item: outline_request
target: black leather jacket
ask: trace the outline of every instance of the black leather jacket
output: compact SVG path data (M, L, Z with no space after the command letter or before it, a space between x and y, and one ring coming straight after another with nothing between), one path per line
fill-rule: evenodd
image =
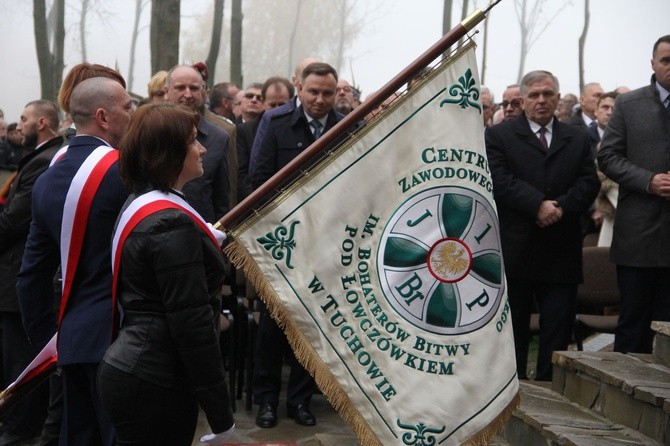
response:
M221 252L188 215L178 210L169 209L157 212L147 217L136 226L127 239L122 251L120 275L117 295L124 312L121 328L118 337L105 354L104 362L142 379L163 387L192 389L214 432L220 432L230 427L233 419L225 378L225 373L214 322L216 313L212 310L219 307L220 292L224 274L224 261ZM136 196L131 196L127 204Z

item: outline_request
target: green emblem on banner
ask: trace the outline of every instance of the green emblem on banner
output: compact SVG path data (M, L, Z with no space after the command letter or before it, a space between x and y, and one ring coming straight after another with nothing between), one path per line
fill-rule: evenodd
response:
M440 107L441 107L449 103L457 104L462 108L466 108L470 106L474 107L479 110L481 115L482 110L480 105L477 101L479 98L479 89L475 87L475 80L470 69L468 68L463 76L459 77L460 84L453 84L449 89L450 95L457 97L454 99L445 99L440 102Z
M273 232L268 232L265 236L255 239L271 254L272 258L278 261L285 260L285 264L289 269L293 269L291 262L291 256L292 250L296 247L296 243L294 239L294 230L299 221L295 221L291 223L289 229L281 225L276 228Z
M452 335L474 331L488 323L494 316L501 302L504 287L503 268L497 217L491 204L479 194L471 190L458 187L438 187L421 192L408 199L391 217L382 235L377 260L378 270L383 292L388 301L401 316L419 328L435 333Z
M402 434L402 440L405 445L427 446L431 446L435 444L436 440L433 434L441 434L445 429L445 427L439 428L429 427L422 423L414 425L410 424L404 424L398 418L397 425L401 428L408 431Z

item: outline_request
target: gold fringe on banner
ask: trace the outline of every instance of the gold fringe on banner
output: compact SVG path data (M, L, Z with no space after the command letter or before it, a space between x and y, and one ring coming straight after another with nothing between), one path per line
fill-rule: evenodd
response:
M518 392L516 395L504 410L487 426L463 444L467 446L483 446L489 444L492 439L503 430L513 413L518 407L520 403L520 395Z
M236 239L225 247L224 252L235 266L243 271L248 281L253 285L260 296L266 304L271 316L284 331L297 359L314 378L318 386L331 404L338 412L342 418L355 432L361 445L368 446L382 446L380 442L368 424L356 409L354 405L323 361L306 338L299 327L291 317L275 291L243 244Z
M381 446L381 443L327 367L292 318L279 297L254 260L242 243L235 239L225 247L224 252L235 266L243 271L247 279L255 288L262 299L266 304L271 316L284 331L297 359L314 378L317 384L330 403L338 412L344 421L353 429L361 445L366 446ZM505 409L487 426L463 444L470 446L482 446L488 444L503 428L520 402L520 397L518 393Z

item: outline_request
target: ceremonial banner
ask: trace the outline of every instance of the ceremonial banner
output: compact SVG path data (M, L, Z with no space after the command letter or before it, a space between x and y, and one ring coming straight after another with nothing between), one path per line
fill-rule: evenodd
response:
M320 388L354 430L362 444L407 445L485 444L503 425L519 401L511 323L506 294L498 224L485 148L478 77L473 43L468 45L384 111L381 119L372 120L355 137L282 192L276 199L230 232L234 241L225 249L234 263L243 268L285 331L298 359L315 377Z

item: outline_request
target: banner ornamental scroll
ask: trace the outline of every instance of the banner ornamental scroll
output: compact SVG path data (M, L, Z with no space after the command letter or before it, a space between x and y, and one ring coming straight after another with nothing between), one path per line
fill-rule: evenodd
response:
M363 444L402 445L430 445L483 444L500 429L518 402L518 385L497 218L485 146L474 45L468 44L387 109L381 118L368 123L353 141L347 142L258 213L230 232L235 241L226 249L234 263L243 268L287 334L296 354Z

